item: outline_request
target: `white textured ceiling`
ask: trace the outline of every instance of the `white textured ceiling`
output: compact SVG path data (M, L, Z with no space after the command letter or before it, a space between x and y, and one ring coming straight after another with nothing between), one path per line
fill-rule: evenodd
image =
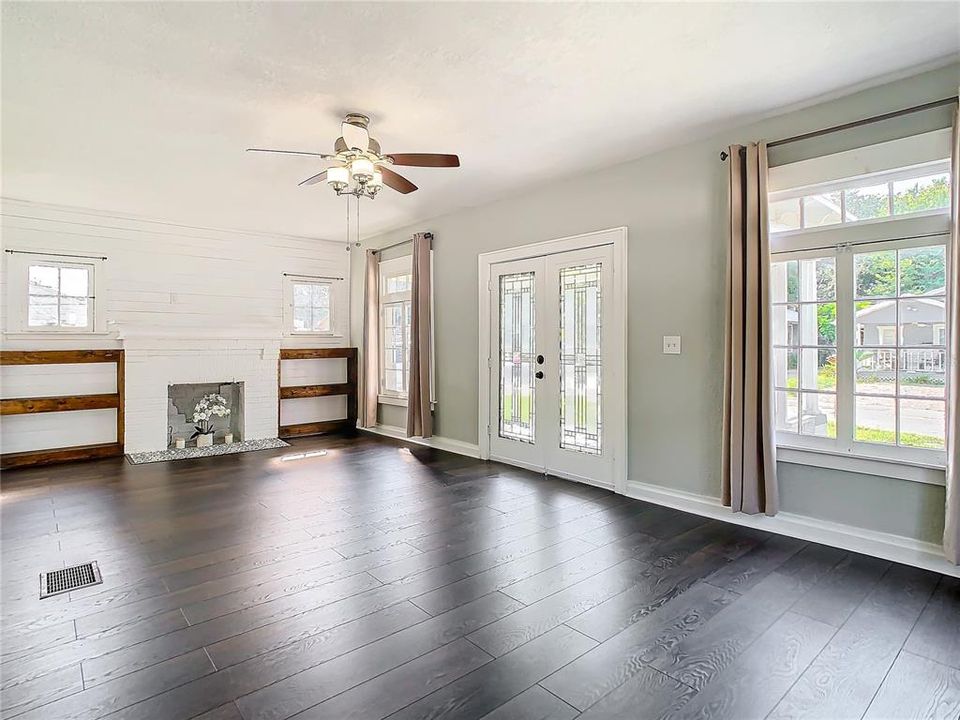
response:
M247 145L328 151L344 111L357 110L373 116L372 131L387 152L457 152L464 166L458 170L412 169L403 172L422 189L408 197L389 192L361 206L364 235L489 201L540 180L642 155L655 147L691 139L724 125L957 53L960 15L954 2L633 4L325 3L4 3L2 7L2 191L4 196L123 212L179 222L335 238L344 237L344 202L324 186L297 188L297 183L318 169L312 159L244 154Z

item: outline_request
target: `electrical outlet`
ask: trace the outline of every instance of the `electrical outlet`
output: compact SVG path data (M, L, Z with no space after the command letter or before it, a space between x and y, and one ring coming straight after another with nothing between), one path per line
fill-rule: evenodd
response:
M663 336L663 354L675 354L679 355L681 352L681 336Z

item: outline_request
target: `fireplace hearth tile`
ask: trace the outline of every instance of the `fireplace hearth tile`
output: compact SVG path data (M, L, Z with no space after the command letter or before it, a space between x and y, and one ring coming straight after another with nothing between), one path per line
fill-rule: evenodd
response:
M126 459L133 464L140 464L200 458L286 447L290 444L277 438L271 439L251 440L236 442L229 444L219 444L207 447L191 447L180 449L170 449L159 451L126 454Z

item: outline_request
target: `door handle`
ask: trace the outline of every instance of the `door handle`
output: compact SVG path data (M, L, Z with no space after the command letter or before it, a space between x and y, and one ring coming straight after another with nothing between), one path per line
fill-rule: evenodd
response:
M537 371L535 375L536 379L543 379L544 375L545 374L541 371Z

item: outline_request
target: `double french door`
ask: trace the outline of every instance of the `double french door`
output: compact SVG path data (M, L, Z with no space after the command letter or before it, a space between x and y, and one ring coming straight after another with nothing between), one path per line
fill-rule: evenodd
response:
M552 474L607 487L615 486L615 456L622 451L618 424L624 407L623 328L614 292L613 245L601 245L490 265L489 446L491 458Z

